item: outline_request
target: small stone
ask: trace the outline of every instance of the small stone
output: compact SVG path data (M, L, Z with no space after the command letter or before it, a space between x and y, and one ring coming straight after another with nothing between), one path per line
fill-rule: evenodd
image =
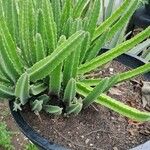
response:
M82 134L81 138L83 139L84 137Z
M110 118L113 120L116 118L112 117Z
M109 70L110 74L114 74L114 68L109 68Z
M24 136L24 140L27 141L29 139L25 137Z
M118 150L118 148L117 147L113 147L113 150Z
M86 139L85 142L85 144L88 144L90 140L91 139Z
M71 143L69 143L68 146L71 147L72 147Z
M90 144L91 148L93 145L91 142Z

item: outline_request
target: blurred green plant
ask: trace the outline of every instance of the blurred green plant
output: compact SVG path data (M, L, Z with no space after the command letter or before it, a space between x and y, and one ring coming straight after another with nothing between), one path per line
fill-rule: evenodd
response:
M38 150L36 146L34 144L30 143L29 143L25 145L25 150Z
M3 148L7 149L8 150L14 150L15 149L11 142L12 138L12 132L11 132L7 130L7 126L5 122L1 122L0 125L0 147Z

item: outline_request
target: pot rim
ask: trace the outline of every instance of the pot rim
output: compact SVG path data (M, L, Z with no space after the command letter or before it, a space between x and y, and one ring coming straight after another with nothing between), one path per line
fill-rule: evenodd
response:
M45 138L43 137L32 128L25 120L21 114L20 111L13 111L13 101L11 100L10 99L9 104L10 110L13 117L16 123L20 129L23 134L31 141L36 145L42 150L69 150L62 146L51 141L49 141ZM129 67L134 68L138 67L146 63L147 62L143 59L137 56L134 56L130 54L123 54L115 59L115 60ZM145 73L144 76L146 79L150 80L150 73ZM101 50L99 54L103 53L109 50L105 48Z

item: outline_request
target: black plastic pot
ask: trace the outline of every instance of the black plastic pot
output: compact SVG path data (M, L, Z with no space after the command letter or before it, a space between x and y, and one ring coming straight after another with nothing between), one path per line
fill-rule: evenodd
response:
M126 38L129 39L132 37L132 33L133 33L134 29L138 28L142 28L144 29L148 27L149 25L150 27L150 4L144 4L146 5L136 10L136 12L135 12L130 20L130 21L128 25L126 33L127 33L131 32L131 34Z
M19 111L17 112L13 111L13 101L10 101L9 104L11 112L11 113L13 117L16 122L16 123L24 135L38 147L42 150L67 150L67 149L60 145L58 145L52 142L53 141L48 141L48 140L44 138L38 133L30 126L28 124ZM145 62L145 61L137 56L133 56L128 54L124 54L116 58L116 60L127 66L132 67L130 68L135 68L140 66L146 63ZM146 79L150 80L150 73L143 74ZM107 51L107 49L104 49L99 52L101 53Z
M150 16L150 0L149 3L145 5L146 10L147 14L149 14Z

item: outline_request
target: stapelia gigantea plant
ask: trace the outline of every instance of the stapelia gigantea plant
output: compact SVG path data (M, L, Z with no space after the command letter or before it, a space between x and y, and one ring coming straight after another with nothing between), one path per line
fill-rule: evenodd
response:
M86 79L84 75L109 62L118 56L128 51L142 41L150 36L150 27L149 27L130 40L124 42L109 51L97 56L98 53L105 43L109 42L118 30L124 27L131 16L138 6L139 4L139 0L125 0L121 6L107 19L99 25L97 25L100 11L101 0L17 0L0 0L0 97L7 99L14 100L14 110L21 110L22 106L26 104L30 104L33 111L37 114L42 110L47 112L47 113L60 115L62 113L66 115L73 114L78 114L83 108L87 107L94 102L105 106L123 115L139 121L150 121L150 113L140 111L130 107L110 97L105 94L112 86L118 83L143 73L150 71L150 63L144 65L138 68L110 77L98 79ZM53 102L52 95L57 96L60 103Z

